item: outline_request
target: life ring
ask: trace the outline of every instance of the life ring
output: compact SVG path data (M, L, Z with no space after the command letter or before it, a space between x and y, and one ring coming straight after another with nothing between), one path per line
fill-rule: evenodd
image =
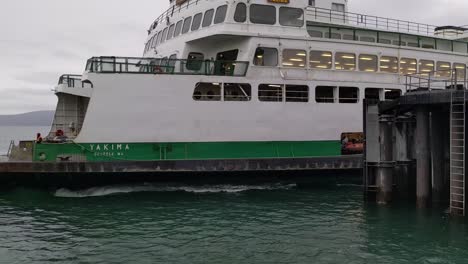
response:
M59 129L59 130L56 131L56 136L59 137L64 136L64 131Z
M159 66L155 66L154 69L154 73L163 73L163 69Z

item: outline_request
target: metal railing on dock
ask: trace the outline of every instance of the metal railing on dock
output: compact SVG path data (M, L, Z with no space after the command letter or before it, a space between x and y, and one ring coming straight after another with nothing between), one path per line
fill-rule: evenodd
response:
M468 84L467 73L466 69L462 69L454 68L455 69L433 71L429 72L421 72L410 74L405 75L405 92L416 90L432 90L455 89L461 89L465 90L468 88Z

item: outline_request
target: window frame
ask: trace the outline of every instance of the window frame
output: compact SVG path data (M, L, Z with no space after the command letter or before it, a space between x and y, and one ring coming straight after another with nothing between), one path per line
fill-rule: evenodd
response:
M214 15L215 11L213 8L206 11L205 12L203 18L202 24L202 28L208 27L212 25L213 23ZM209 24L207 23L209 22ZM209 21L208 20L209 18Z
M226 4L224 5L222 5L217 8L214 16L213 23L214 24L220 24L225 22L226 20L228 9L228 5ZM219 14L223 16L222 17L218 16Z
M265 25L276 25L278 21L277 20L277 10L276 6L260 4L251 4L249 8L249 21L254 24ZM257 8L261 8L260 7L266 8L267 9L274 10L274 16L269 16L273 18L274 18L274 22L272 21L265 22L265 20L263 21L258 20L254 20L255 16L253 16L253 12L258 11ZM266 11L262 11L264 12L259 12L262 13L266 13Z
M239 2L236 6L236 8L234 13L233 20L238 23L243 23L247 22L248 12L248 8L246 4L242 2ZM244 14L243 21L239 21L236 19L238 14L239 8L239 6L244 6Z
M278 17L279 17L278 21L281 26L298 27L303 27L305 22L305 17L304 10L300 8L289 7L285 6L281 6L278 10ZM281 14L285 15L285 13L281 13L285 10L298 10L302 12L302 19L300 24L285 23L284 18L285 17Z

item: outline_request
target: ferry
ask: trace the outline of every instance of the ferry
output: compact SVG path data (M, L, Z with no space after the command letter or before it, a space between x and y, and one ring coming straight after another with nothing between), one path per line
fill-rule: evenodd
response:
M468 29L455 26L437 26L349 12L347 0L169 0L170 6L149 26L141 57L102 56L90 58L82 75L62 75L54 91L59 100L50 133L41 141L34 144L32 154L34 162L82 162L187 160L328 157L359 153L362 148L362 109L364 99L383 100L396 99L407 91L406 79L413 74L430 78L459 78L465 80L468 61Z

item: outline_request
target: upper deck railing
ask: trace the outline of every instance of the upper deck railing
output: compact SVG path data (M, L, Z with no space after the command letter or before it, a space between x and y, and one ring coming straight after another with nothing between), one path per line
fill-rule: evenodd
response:
M187 1L180 5L175 4L173 5L160 15L153 23L148 31L149 34L157 25L166 21L166 19L171 17L175 14L180 12L185 9L187 9L200 3L208 0L187 0Z
M61 85L65 85L70 88L78 87L82 88L83 86L83 85L81 81L81 75L79 75L65 74L60 77L59 80L58 84Z
M224 61L175 59L138 58L132 57L93 57L87 61L86 71L90 72L105 73L121 73L173 75L203 75L226 76L235 76L233 77L245 76L248 70L249 62L237 61Z
M361 14L348 12L335 11L333 10L315 7L308 7L306 13L308 19L313 18L315 21L325 23L334 23L345 24L357 27L381 30L403 33L414 34L429 36L435 36L437 26L407 21ZM443 31L440 36L444 36Z

